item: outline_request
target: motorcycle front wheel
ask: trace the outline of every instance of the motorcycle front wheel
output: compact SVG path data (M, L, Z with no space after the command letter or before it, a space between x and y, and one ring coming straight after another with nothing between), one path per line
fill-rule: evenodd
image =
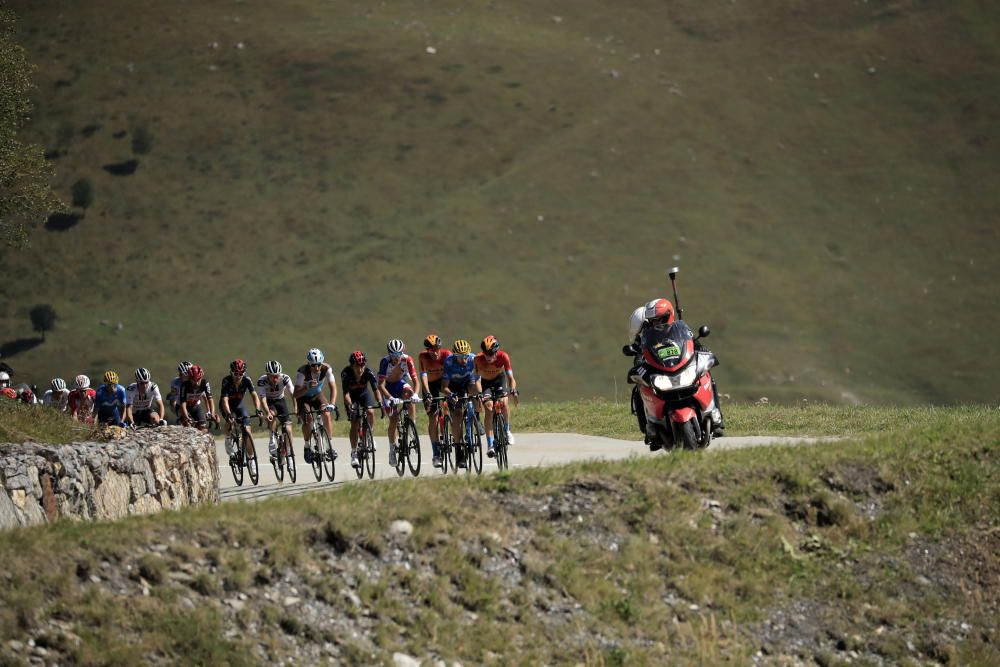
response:
M695 420L691 419L677 426L677 430L681 438L682 446L686 449L694 449L698 448L698 440Z

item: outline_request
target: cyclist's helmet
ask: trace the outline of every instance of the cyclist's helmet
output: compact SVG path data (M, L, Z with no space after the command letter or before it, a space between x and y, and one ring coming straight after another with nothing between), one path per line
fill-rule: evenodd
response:
M436 334L431 333L426 336L423 343L425 348L431 349L432 348L439 348L441 345L441 338Z
M90 380L88 376L82 374L75 377L75 387L78 389L88 389L90 386Z
M118 384L119 380L119 376L114 370L108 370L104 375L103 380L105 384L112 385Z
M246 364L244 360L238 358L230 363L230 368L232 375L241 375L245 374L246 370Z
M364 365L367 361L367 358L361 350L356 350L350 354L349 359L349 364L352 364L358 366Z
M178 364L177 369L178 375L182 377L186 376L193 364L189 361L183 361Z
M148 383L151 379L151 375L148 369L141 367L136 369L135 374L136 381L140 383Z
M645 321L652 325L669 325L673 323L675 319L675 314L673 304L667 299L661 298L652 300L646 304L644 314Z
M0 388L6 388L10 386L10 377L8 373L0 371Z
M480 346L484 353L491 354L496 353L500 347L499 341L492 335L488 335L482 340Z
M196 365L192 365L188 371L188 379L196 383L200 382L204 376L204 371L200 366Z
M51 382L51 389L55 392L60 393L66 390L66 385L65 381L61 378L54 378Z
M387 342L387 350L389 354L395 357L402 355L405 348L403 341L399 339L393 339Z
M471 345L467 340L459 339L454 342L452 349L452 352L456 354L467 354L471 353Z
M309 364L322 364L325 358L321 350L317 348L311 348L307 353L306 358Z
M267 374L273 375L277 375L282 373L282 366L279 361L275 360L269 360L265 365L265 370Z

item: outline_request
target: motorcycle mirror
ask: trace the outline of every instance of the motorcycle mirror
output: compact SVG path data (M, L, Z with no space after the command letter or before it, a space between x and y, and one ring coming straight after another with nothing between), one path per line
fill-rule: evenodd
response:
M622 347L622 351L623 355L627 356L632 357L636 356L636 352L631 344L627 344Z
M679 267L673 267L668 271L668 275L671 280L674 280L679 272Z
M709 337L710 333L710 329L708 325L703 325L698 329L699 338Z

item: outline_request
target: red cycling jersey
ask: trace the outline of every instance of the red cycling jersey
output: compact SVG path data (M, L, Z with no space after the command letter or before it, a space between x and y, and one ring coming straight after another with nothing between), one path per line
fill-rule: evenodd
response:
M476 355L474 361L475 367L475 371L483 380L488 381L494 379L503 373L512 371L511 361L508 354L503 351L498 351L495 358L491 361L486 358L486 354L481 352Z
M96 398L96 390L90 388L86 389L75 389L70 392L68 399L68 406L70 414L82 413L86 415L92 411L93 405Z
M441 349L435 352L428 350L420 352L419 356L419 360L422 371L427 373L427 378L429 382L434 382L440 380L442 376L444 362L451 353L451 351L446 349Z
M18 396L16 391L9 387L4 387L0 392L0 396L12 399L17 399Z

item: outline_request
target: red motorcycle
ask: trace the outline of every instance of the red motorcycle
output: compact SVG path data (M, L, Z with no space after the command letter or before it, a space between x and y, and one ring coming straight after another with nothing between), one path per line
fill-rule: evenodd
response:
M651 450L682 447L687 449L708 448L714 434L721 434L722 416L717 401L717 396L710 370L719 363L714 354L700 345L698 341L711 333L707 325L700 326L696 337L686 323L678 319L671 324L663 326L648 326L641 331L638 344L626 345L622 351L627 355L636 357L635 365L629 374L629 380L637 386L646 420L646 436ZM683 317L677 298L675 279L679 269L674 268L668 273L674 288L674 296L678 317Z

